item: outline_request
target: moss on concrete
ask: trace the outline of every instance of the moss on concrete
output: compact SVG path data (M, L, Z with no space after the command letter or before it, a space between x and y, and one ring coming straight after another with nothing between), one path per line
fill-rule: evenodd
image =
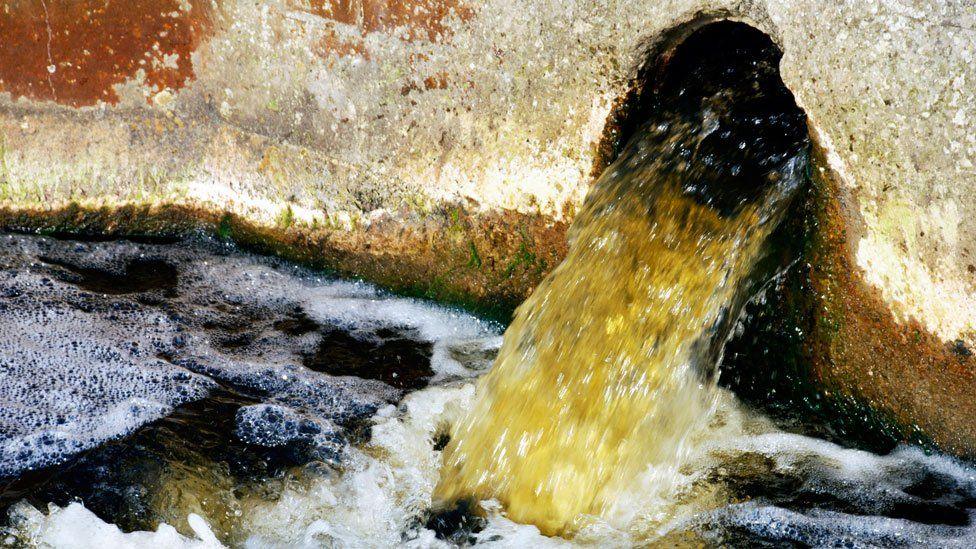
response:
M916 321L898 322L853 260L852 250L859 237L859 219L843 207L843 191L829 168L819 147L813 155L810 186L776 239L781 261L799 254L799 259L763 293L762 299L749 304L743 330L727 346L722 381L750 401L771 410L777 417L817 431L818 435L880 452L902 440L941 448L963 456L976 456L976 428L970 420L976 413L976 361L962 344L947 345Z
M84 207L74 203L57 210L0 209L0 230L94 237L166 237L206 234L234 242L249 251L278 256L342 276L369 280L403 295L427 298L458 305L493 319L506 322L514 309L565 254L565 224L543 216L506 212L483 214L469 212L457 205L447 206L408 223L395 219L377 220L355 231L304 225L279 219L271 226L261 226L234 214L174 205L130 205L115 207Z

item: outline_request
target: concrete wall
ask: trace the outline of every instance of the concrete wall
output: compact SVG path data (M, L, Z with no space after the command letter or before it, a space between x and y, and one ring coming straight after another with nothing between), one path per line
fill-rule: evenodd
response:
M809 116L834 176L839 232L856 287L877 299L872 307L902 326L918 326L935 345L976 342L976 5L973 1L677 0L437 0L99 1L0 0L0 197L6 226L78 225L99 230L131 230L180 222L179 216L197 217L218 230L227 218L238 232L266 242L281 242L340 271L454 300L518 302L563 255L563 232L588 188L607 116L628 89L647 48L663 31L705 12L747 21L772 36L783 48L782 76ZM111 210L122 205L134 206L113 220Z

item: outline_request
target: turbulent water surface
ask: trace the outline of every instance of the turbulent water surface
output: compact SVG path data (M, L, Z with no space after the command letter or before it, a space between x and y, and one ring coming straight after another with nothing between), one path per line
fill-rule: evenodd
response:
M494 499L478 503L481 513L456 517L454 524L430 512L448 434L475 402L474 378L488 369L501 341L497 327L456 311L387 295L361 284L324 279L301 268L245 254L211 241L153 244L130 242L81 242L10 234L0 247L0 389L6 541L14 545L67 547L164 546L447 546L460 543L511 547L577 545L780 543L906 546L921 542L965 546L975 541L970 525L976 498L976 469L905 446L884 457L783 431L721 389L709 389L708 414L684 441L681 461L649 462L615 498L613 515L583 520L569 539L544 537L536 526L516 522ZM692 383L689 403L701 398L703 389ZM149 263L159 267L140 276L136 270ZM537 407L544 395L523 397Z

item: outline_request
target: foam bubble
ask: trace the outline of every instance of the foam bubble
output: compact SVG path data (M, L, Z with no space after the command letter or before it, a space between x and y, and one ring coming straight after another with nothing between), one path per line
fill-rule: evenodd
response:
M431 366L436 380L474 376L482 366L477 358L452 351L458 346L491 351L499 332L498 327L460 312L415 300L392 297L367 284L333 280L280 261L237 253L235 249L205 240L166 246L131 242L77 242L8 234L0 251L0 478L59 463L77 453L126 434L144 424L169 414L175 407L204 397L221 384L249 394L292 418L305 417L296 426L346 424L370 417L378 408L397 401L404 392L381 381L315 372L303 366L303 358L313 352L326 330L339 328L355 334L383 328L402 329L432 346ZM241 433L269 441L255 422L263 417L252 410L241 414ZM335 437L322 435L334 427L324 428L319 437L324 446L335 445ZM266 435L283 426L267 424Z
M474 377L487 370L501 340L498 327L451 309L389 296L366 284L333 281L280 262L240 254L212 243L160 246L130 243L76 243L22 236L8 237L0 251L0 464L0 477L53 463L126 433L224 385L250 396L235 415L235 436L246 444L273 447L312 440L329 466L309 464L270 499L234 495L241 541L248 547L392 546L450 547L427 526L433 489L440 475L442 439L474 399ZM976 469L966 463L906 446L882 456L783 431L721 390L712 422L687 440L679 461L648 467L605 518L582 517L574 539L545 538L535 527L511 522L496 502L481 502L486 516L480 531L466 533L465 543L494 547L555 547L574 546L807 544L813 546L971 546L975 544ZM154 532L123 533L76 503L42 512L22 503L12 508L10 534L31 544L73 547L104 546L219 547L211 527L199 516L189 514L182 534L164 524ZM383 330L430 345L428 387L409 394L380 380L331 375L304 367L304 361L335 328L346 331L354 342L381 339ZM175 285L161 279L111 287L112 277L135 275L134 260L172 264L178 277ZM369 438L349 446L343 427L367 423Z
M925 545L948 548L968 548L976 545L976 531L971 527L957 527L921 524L902 519L874 516L865 516L815 509L803 513L777 507L747 503L733 505L700 518L703 529L708 530L720 525L726 529L738 528L768 543L785 544L795 543L811 547L917 547ZM720 536L715 542L724 541Z
M176 329L163 315L146 314L124 307L110 308L106 314L111 320L101 322L91 314L57 298L58 287L40 273L4 271L0 272L0 286L4 287L6 298L0 298L0 477L12 476L26 469L34 469L62 462L73 454L92 447L107 439L125 434L145 423L166 415L176 406L205 396L215 385L213 381L155 358L154 351L165 347L176 335Z
M367 448L356 451L345 461L343 475L313 477L307 485L297 485L286 490L276 502L264 503L252 508L246 522L251 530L247 546L372 546L449 547L447 543L436 539L435 533L422 527L422 517L430 503L430 495L437 480L441 453L434 449L436 435L458 416L461 407L473 397L473 383L447 387L433 387L408 395L401 404L399 411L391 407L380 410L374 418L371 441Z
M22 542L39 547L55 547L65 549L101 549L107 547L122 549L140 549L146 547L154 547L162 549L214 549L223 547L204 520L196 515L191 515L188 521L194 533L193 537L182 536L171 525L161 524L155 532L138 532L123 533L117 526L105 523L79 503L72 503L63 508L51 505L46 515L28 504L20 503L11 510L11 521L15 526Z
M946 504L976 495L973 482L975 470L946 456L930 455L906 446L885 457L778 430L767 420L740 406L731 394L723 391L714 423L690 442L686 458L676 467L650 467L629 492L621 495L620 508L631 508L624 520L585 518L573 540L544 537L536 527L510 521L496 502L482 502L487 517L482 529L469 535L468 542L479 547L560 547L581 546L626 547L651 543L684 545L804 542L813 546L908 546L927 536L946 546L971 546L976 527L929 524L886 516L909 504ZM424 389L406 397L398 408L386 407L376 413L369 445L350 456L343 475L313 476L308 482L288 488L279 500L251 507L245 523L250 530L248 546L286 545L290 546L361 545L432 547L450 545L425 526L432 489L438 478L442 458L436 441L472 402L474 391L471 381ZM912 495L912 487L927 483L931 474L945 475L943 486L924 496ZM839 510L801 499L819 492L834 493ZM752 503L732 503L741 493L743 481L750 483ZM794 482L781 494L775 486L784 479Z
M976 529L971 525L932 524L872 514L863 507L832 509L828 502L799 504L792 497L807 497L820 489L863 505L876 504L875 512L885 512L885 502L905 502L908 496L931 503L975 496L973 468L943 455L927 455L916 448L903 447L885 457L842 447L828 442L779 431L767 421L742 408L725 392L714 425L691 442L687 459L679 468L649 469L620 504L634 508L623 528L596 518L584 524L572 540L542 536L536 527L510 521L496 502L482 502L487 517L481 530L467 537L472 545L498 548L661 545L739 545L800 543L815 547L914 546L925 542L947 547L970 547L976 540ZM406 547L451 547L454 543L439 539L425 524L441 463L438 439L471 403L474 396L474 382L464 381L426 388L406 396L398 406L383 406L373 415L370 442L363 447L348 448L341 472L311 468L288 485L276 499L242 502L246 547L286 546L291 547L351 546ZM737 482L744 479L761 484L748 503L735 503ZM43 519L48 530L68 529L73 519L55 511ZM797 481L781 494L774 486L785 478ZM927 486L932 493L911 495L917 486ZM671 486L662 489L661 475L671 475ZM942 475L939 486L932 483L932 475Z

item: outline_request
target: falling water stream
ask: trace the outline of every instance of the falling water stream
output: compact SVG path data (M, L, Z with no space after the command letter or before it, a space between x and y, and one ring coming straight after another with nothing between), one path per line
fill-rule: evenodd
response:
M597 180L570 231L568 256L520 307L507 330L458 310L388 294L364 284L341 281L202 237L177 242L89 241L7 234L0 246L0 510L0 544L32 547L333 547L792 546L905 547L923 544L966 547L976 544L976 468L949 457L903 445L880 455L796 433L747 406L717 382L722 349L745 304L771 276L770 239L807 182L806 120L777 75L779 53L769 39L744 25L722 23L694 32L670 56L619 156Z
M706 58L717 67L700 64L667 82L669 98L593 188L570 233L570 250L565 260L518 310L493 369L480 383L478 401L467 418L454 429L437 495L449 501L465 497L500 500L513 520L532 523L548 534L571 532L575 519L591 515L617 517L629 514L619 503L641 472L651 464L675 470L682 465L687 438L708 425L715 411L714 344L723 342L733 317L766 241L805 178L804 118L776 78L774 52L758 57L742 45ZM721 69L724 88L707 85ZM693 36L683 48L696 48L702 39Z
M717 121L704 120L702 125L663 127L681 136L662 144L674 154L661 155L659 145L649 152L642 142L611 167L577 219L568 256L521 307L491 372L481 381L479 397L468 418L454 429L438 495L451 500L464 495L500 499L514 520L534 523L549 534L564 532L578 515L619 515L616 503L647 464L666 463L679 467L686 437L710 422L716 399L709 340L722 337L723 317L736 312L731 310L791 192L802 178L801 157L791 158L767 177L775 181L757 203L745 205L729 216L689 195L681 185L684 171L674 166L685 147L697 147L721 126Z

